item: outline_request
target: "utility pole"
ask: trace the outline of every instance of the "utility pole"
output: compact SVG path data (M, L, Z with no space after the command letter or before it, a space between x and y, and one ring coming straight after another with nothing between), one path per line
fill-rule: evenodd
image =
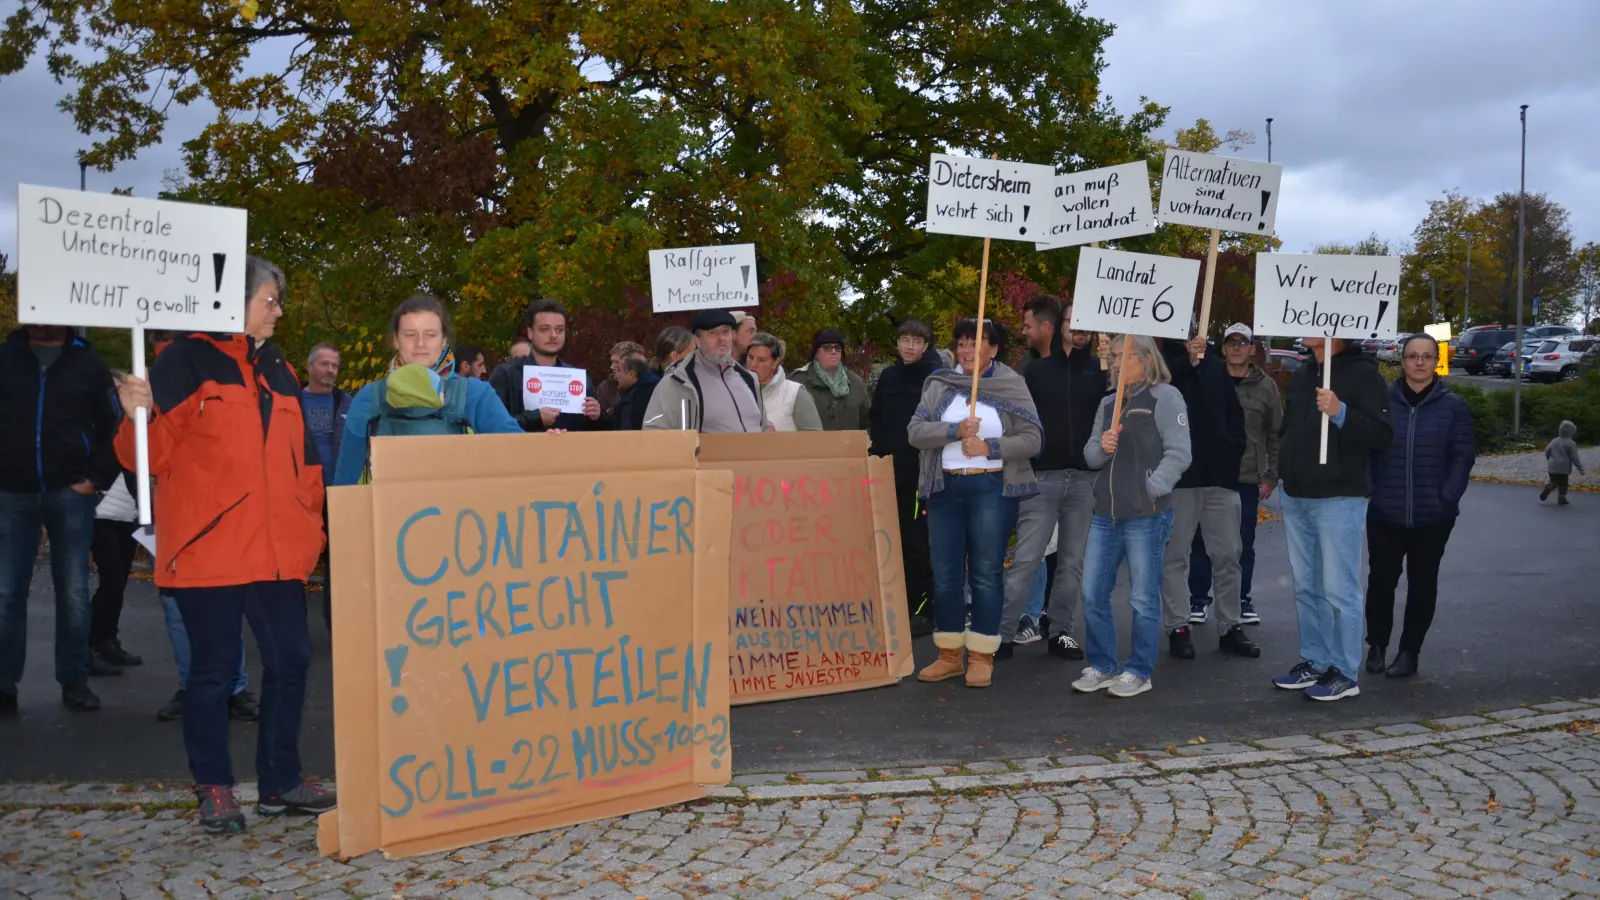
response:
M1523 103L1520 107L1521 135L1521 154L1519 186L1518 243L1517 272L1517 302L1514 346L1512 364L1514 387L1513 432L1516 436L1521 434L1522 384L1521 373L1516 370L1520 364L1523 340L1523 317L1525 228L1526 174L1526 112L1528 105Z
M1466 264L1465 298L1463 315L1462 330L1470 326L1471 245L1472 231L1465 234L1467 251Z

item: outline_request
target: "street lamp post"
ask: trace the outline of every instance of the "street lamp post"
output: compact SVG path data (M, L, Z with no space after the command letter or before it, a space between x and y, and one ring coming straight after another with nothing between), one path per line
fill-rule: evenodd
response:
M1520 363L1523 340L1523 323L1524 269L1526 174L1526 112L1528 105L1520 105L1521 136L1521 155L1519 185L1517 279L1517 301L1514 349L1512 363L1512 370L1514 385L1513 433L1520 435L1522 387L1521 373L1516 370Z
M1470 296L1471 262L1471 245L1472 231L1465 234L1467 254L1466 260L1465 295L1463 315L1462 330L1470 326Z
M1266 119L1267 153L1267 162L1270 164L1272 160L1272 127L1273 117L1267 117Z
M78 162L80 169L80 191L86 191L86 175L88 164L83 158L83 154L80 150L78 154Z

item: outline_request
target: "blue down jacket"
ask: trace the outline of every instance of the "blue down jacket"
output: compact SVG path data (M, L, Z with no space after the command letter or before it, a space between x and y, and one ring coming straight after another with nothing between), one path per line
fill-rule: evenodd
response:
M1395 435L1388 449L1374 454L1369 469L1373 492L1368 517L1393 526L1410 527L1436 524L1459 515L1459 502L1468 485L1475 458L1475 431L1466 402L1437 381L1422 402L1414 408L1406 397L1402 380L1396 380L1390 387L1389 411Z

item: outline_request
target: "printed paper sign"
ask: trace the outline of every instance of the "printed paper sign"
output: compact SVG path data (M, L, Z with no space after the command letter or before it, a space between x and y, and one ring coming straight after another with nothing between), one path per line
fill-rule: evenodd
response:
M1395 336L1398 317L1397 301L1401 268L1401 257L1262 253L1256 256L1255 333L1261 335L1299 337L1328 337L1357 340Z
M926 232L1035 242L1050 233L1051 195L1055 174L1053 167L1026 163L932 154L930 164Z
M529 410L550 408L566 413L583 414L587 390L587 372L582 369L525 365L523 369L524 389L523 395L524 409Z
M1085 247L1080 252L1070 326L1075 330L1185 339L1189 337L1201 264L1199 260Z
M1273 234L1283 166L1227 157L1170 149L1165 156L1158 219L1163 222L1217 229L1221 231L1268 235Z
M1153 216L1147 164L1141 161L1084 171L1056 175L1052 194L1054 202L1047 239L1038 243L1038 250L1047 250L1150 233L1157 225Z
M22 184L18 188L18 318L21 323L79 326L164 329L237 333L243 330L247 217L245 210L84 192Z
M740 307L758 305L759 296L754 243L734 245L654 250L649 252L650 261L653 313L667 313L702 309Z

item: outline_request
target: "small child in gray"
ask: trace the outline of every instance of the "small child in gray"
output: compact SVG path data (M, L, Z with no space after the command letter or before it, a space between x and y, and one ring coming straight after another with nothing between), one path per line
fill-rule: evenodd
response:
M1567 494L1570 473L1575 469L1582 475L1585 471L1575 442L1576 426L1572 421L1563 421L1559 427L1559 436L1551 441L1545 450L1549 480L1540 493L1540 502L1545 501L1553 490L1558 493L1558 505L1568 505Z

